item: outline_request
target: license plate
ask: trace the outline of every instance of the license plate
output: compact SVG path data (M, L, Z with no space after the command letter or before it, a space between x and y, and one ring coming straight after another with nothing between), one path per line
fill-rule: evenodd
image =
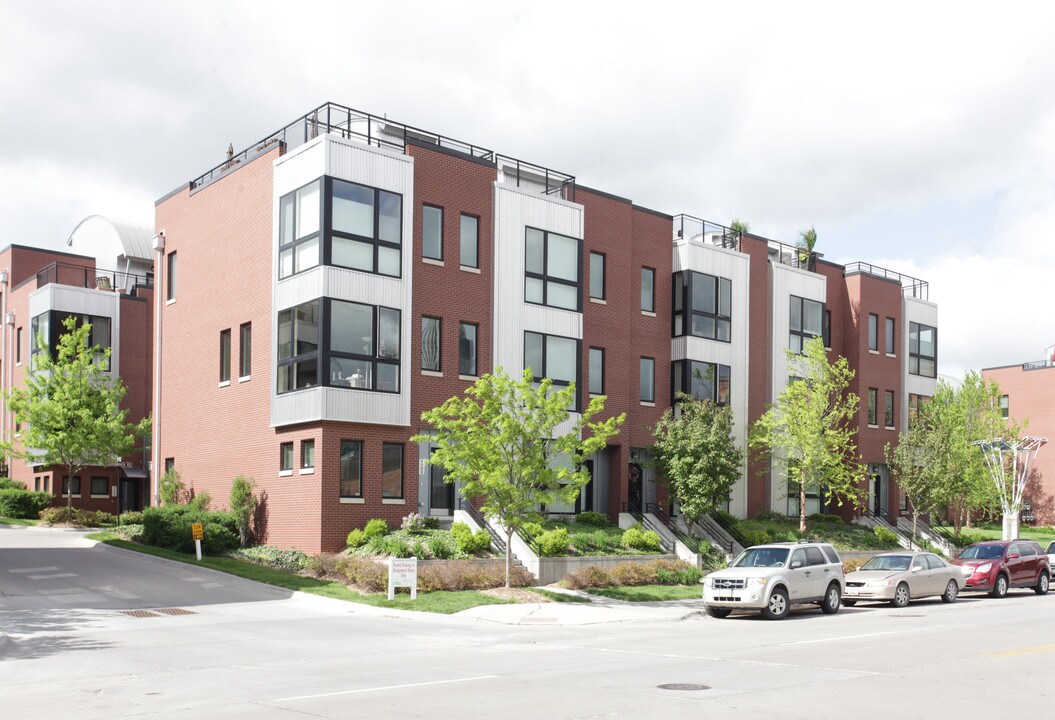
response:
M858 588L854 587L847 587L845 593L847 595L857 595L859 591Z

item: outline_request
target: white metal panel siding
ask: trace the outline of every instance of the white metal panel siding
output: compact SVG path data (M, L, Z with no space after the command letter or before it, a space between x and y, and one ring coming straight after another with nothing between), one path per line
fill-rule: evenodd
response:
M940 363L942 338L938 322L938 307L934 303L911 297L903 297L903 319L901 331L902 340L901 347L903 348L901 360L902 376L904 380L905 393L901 403L902 410L901 415L902 423L901 427L907 427L908 413L908 394L933 396L938 380L908 373L910 323L915 322L938 328L937 339L937 356Z
M277 315L280 310L318 298L325 297L401 309L401 341L400 394L392 394L324 387L277 396L272 376L272 425L278 426L311 420L330 420L406 426L410 425L411 365L413 237L413 158L389 150L372 147L332 135L325 135L293 152L287 164L276 160L273 206L273 292L272 337L277 337ZM393 278L341 268L321 266L284 280L278 281L278 199L284 194L322 175L326 175L402 194L402 278ZM271 349L273 369L277 362L277 347Z
M116 376L120 374L120 335L119 296L116 292L62 285L51 283L30 295L28 305L29 317L21 321L26 333L29 333L31 319L42 313L53 310L71 313L107 317L111 319L111 373Z

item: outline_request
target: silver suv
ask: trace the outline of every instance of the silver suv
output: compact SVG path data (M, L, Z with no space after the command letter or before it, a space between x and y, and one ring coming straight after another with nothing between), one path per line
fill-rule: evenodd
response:
M777 620L786 617L792 604L817 603L825 614L832 614L839 610L844 589L844 577L842 563L834 547L826 543L804 541L796 543L776 543L749 547L728 568L710 574L704 580L704 598L707 614L716 618L725 618L734 610L759 610L766 619Z

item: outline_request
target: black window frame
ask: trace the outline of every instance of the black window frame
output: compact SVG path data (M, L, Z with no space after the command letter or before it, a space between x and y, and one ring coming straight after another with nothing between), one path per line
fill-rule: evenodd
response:
M732 342L731 308L732 304L732 279L695 271L680 271L673 274L672 291L672 337L679 337L688 335L728 343ZM707 282L706 278L713 281L713 305L715 313L693 307L694 287L697 282ZM696 317L712 320L712 334L696 333ZM723 293L726 297L727 313L723 314L722 301ZM721 328L725 328L725 337L722 337Z
M252 326L251 322L241 323L239 330L239 378L243 379L251 376L252 353L252 343L251 338Z
M421 242L422 258L443 262L444 256L444 231L445 211L444 207L428 203L422 203L422 238ZM438 241L439 245L439 254L436 256L426 254L426 243L425 234L428 229L426 219L426 210L438 211L439 215L439 223L438 227L439 235Z
M896 419L896 401L894 391L888 390L884 390L884 427L889 429L895 427Z
M279 197L278 220L278 254L277 273L280 280L294 276L323 264L323 235L325 231L325 222L326 189L323 177L319 177ZM317 186L316 190L319 196L315 230L298 237L297 230L301 216L299 200L301 193L313 185ZM317 263L304 267L298 267L298 247L312 243L316 245ZM284 222L287 215L286 202L291 199L292 215L289 221L293 231L288 240L283 237ZM283 274L283 254L290 253L290 264L291 272Z
M866 422L869 427L878 427L878 388L869 387L867 391Z
M1007 419L1009 416L1009 394L1002 394L998 402L1000 403L998 405L1002 418Z
M219 381L222 383L229 383L231 379L231 328L220 331L220 354Z
M655 358L641 355L639 365L639 401L643 403L655 403L656 391L656 363ZM649 367L649 393L647 397L645 384L646 374L646 367Z
M82 484L81 483L81 476L77 475L72 477L74 482L70 483L70 477L66 475L62 476L61 489L61 495L64 497L71 494L74 497L81 497ZM70 493L71 487L75 488L75 492Z
M868 350L872 352L878 352L878 323L879 315L872 313L868 313Z
M909 374L931 378L937 378L937 359L938 335L936 327L914 322L910 322ZM921 327L932 331L934 355L924 355L919 352L919 337ZM933 374L920 373L920 365L923 360L933 362Z
M16 364L22 364L22 351L23 331L23 327L19 326L16 330L16 343L15 356Z
M314 387L319 385L322 361L321 352L324 339L325 325L322 316L324 303L319 299L314 299L279 311L276 326L276 367L275 386L276 394L280 395ZM297 320L297 312L302 308L310 308L314 305L316 334L314 350L297 353L301 341L298 335L299 324ZM289 355L283 359L282 355L281 331L283 316L288 313L290 325ZM314 382L306 382L302 385L298 384L300 376L300 365L309 364L313 359L315 363L315 373ZM282 391L280 379L283 372L288 373L286 389ZM312 325L310 320L304 322L308 328Z
M279 465L279 472L292 472L293 468L294 450L294 441L287 441L280 444L279 448L280 452Z
M404 443L382 442L382 449L381 492L382 499L404 499ZM392 458L394 449L398 449L398 458L399 462L398 469L399 493L394 495L389 493L386 484L386 474L395 469L388 466Z
M679 395L688 394L698 400L708 400L720 406L730 405L732 399L731 384L732 370L731 366L713 362L686 359L671 361L671 393L670 402L673 407L679 402ZM711 397L698 397L695 393L686 391L687 387L691 392L693 374L699 365L701 379L705 372L714 379L710 381Z
M467 267L475 269L480 269L479 258L480 217L476 215L464 212L459 213L459 263L461 267ZM466 239L464 231L465 227L464 222L466 218L475 221L475 236L471 238L471 242L473 249L474 262L470 264L465 262L465 257Z
M166 257L166 300L172 302L176 300L177 296L178 274L178 266L177 251L170 251Z
M588 385L588 392L592 395L605 395L605 349L594 346L588 347L588 361L587 365ZM599 377L599 387L595 388L594 382L595 378L592 369L592 357L595 350L599 355L600 360Z
M606 263L606 254L598 251L590 251L589 256L590 260L589 273L589 298L599 300L606 300L606 276L607 272ZM599 293L597 292L598 288L595 288L594 277L594 262L595 258L599 259L600 274Z
M528 367L527 358L527 335L536 335L542 337L542 360L543 366L541 374L538 368L532 367L533 375L533 381L537 383L542 381L547 376L548 362L548 346L550 338L575 341L575 358L574 365L576 377L572 382L575 386L574 401L574 406L568 410L575 412L581 412L581 389L582 385L580 381L581 369L581 351L582 343L580 339L531 331L524 331L524 368ZM553 386L564 387L569 387L571 383L551 378Z
M825 339L827 322L826 303L791 294L789 306L789 349L796 354L804 354L805 344L814 337L821 337L825 347L829 347L830 339ZM820 309L820 332L816 334L804 330L802 320L805 316L807 303L818 305ZM793 309L797 302L799 306L799 330L795 328L792 320L794 316ZM797 352L794 348L794 338L798 338L799 348Z
M543 306L571 312L582 312L583 257L583 239L528 226L525 229L525 237L524 256L525 262L524 299L525 303ZM572 281L550 274L549 269L550 254L549 249L551 235L575 241L576 245L576 281ZM543 271L539 273L528 269L529 259L528 233L532 231L542 233ZM574 288L576 300L575 307L571 308L549 303L549 288L551 283ZM527 289L529 281L534 279L542 283L542 302L538 302L528 299L528 293Z
M885 317L885 340L884 345L886 354L891 355L896 355L896 319L891 317Z
M459 375L469 377L478 377L479 364L478 323L463 322L459 322ZM466 364L467 356L465 352L470 343L467 337L467 330L471 328L472 332L471 347L472 347L471 364L471 372Z
M300 441L301 459L300 470L315 469L315 438L305 438ZM309 450L310 452L310 465L309 462Z
M363 446L364 444L362 440L355 440L341 439L340 444L339 477L339 498L359 499L363 498L363 477L362 473L363 463ZM346 462L345 458L346 452L346 447L356 446L358 454L356 472L357 478L345 478ZM346 483L352 483L358 482L358 493L346 493Z
M656 277L656 271L654 267L642 266L640 278L641 302L641 312L655 313ZM645 306L645 273L651 274L651 286L648 301L648 307Z
M90 496L95 497L109 497L110 484L109 483L110 478L103 476L90 476ZM97 483L102 482L102 491L97 493Z
M421 348L420 369L429 372L442 372L442 318L423 315L421 325ZM425 340L425 331L426 321L435 322L437 327L436 338L436 352L435 367L427 367L425 349L426 345Z
M321 228L325 241L320 245L320 264L373 274L383 277L401 278L403 261L403 205L405 198L403 194L330 176L324 176L324 193L322 198L323 212L323 221ZM333 195L335 182L365 189L373 193L372 210L373 235L369 236L333 228ZM340 264L333 261L333 238L348 240L372 245L372 268L369 269ZM400 241L396 242L381 238L382 194L398 198L399 202L398 214L399 226L397 235ZM399 256L398 271L395 275L380 271L380 253L382 249L394 250Z
M45 346L53 359L57 357L57 352L61 338L67 333L64 322L67 317L75 317L77 329L85 324L91 325L88 338L88 345L92 348L99 347L102 352L113 347L113 318L58 310L50 310L40 314L31 319L31 328L34 336L33 347L31 354L31 369L36 367L37 357L42 353L35 340L37 333L43 333ZM104 360L103 369L109 373L112 368L112 357L104 357L104 353L95 353L95 358L100 361ZM106 320L107 328L105 342L99 342L99 320ZM40 321L41 317L47 317L46 332L40 330Z

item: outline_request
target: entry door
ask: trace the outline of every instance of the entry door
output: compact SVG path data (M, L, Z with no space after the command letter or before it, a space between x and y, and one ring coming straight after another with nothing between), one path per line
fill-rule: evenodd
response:
M643 477L642 468L639 463L630 463L628 473L628 510L631 512L642 512L643 488Z
M874 477L874 505L873 509L876 516L882 517L884 508L882 480L881 476L877 474Z
M447 473L446 469L439 465L430 464L430 515L442 515L446 516L453 515L454 507L454 484L445 482Z
M137 480L121 478L119 486L119 512L124 513L139 510Z
M589 481L584 488L585 493L581 492L576 498L574 510L576 514L586 511L592 511L594 508L594 489L593 485L594 473L594 460L585 460L583 463L583 469L587 471L590 477Z

